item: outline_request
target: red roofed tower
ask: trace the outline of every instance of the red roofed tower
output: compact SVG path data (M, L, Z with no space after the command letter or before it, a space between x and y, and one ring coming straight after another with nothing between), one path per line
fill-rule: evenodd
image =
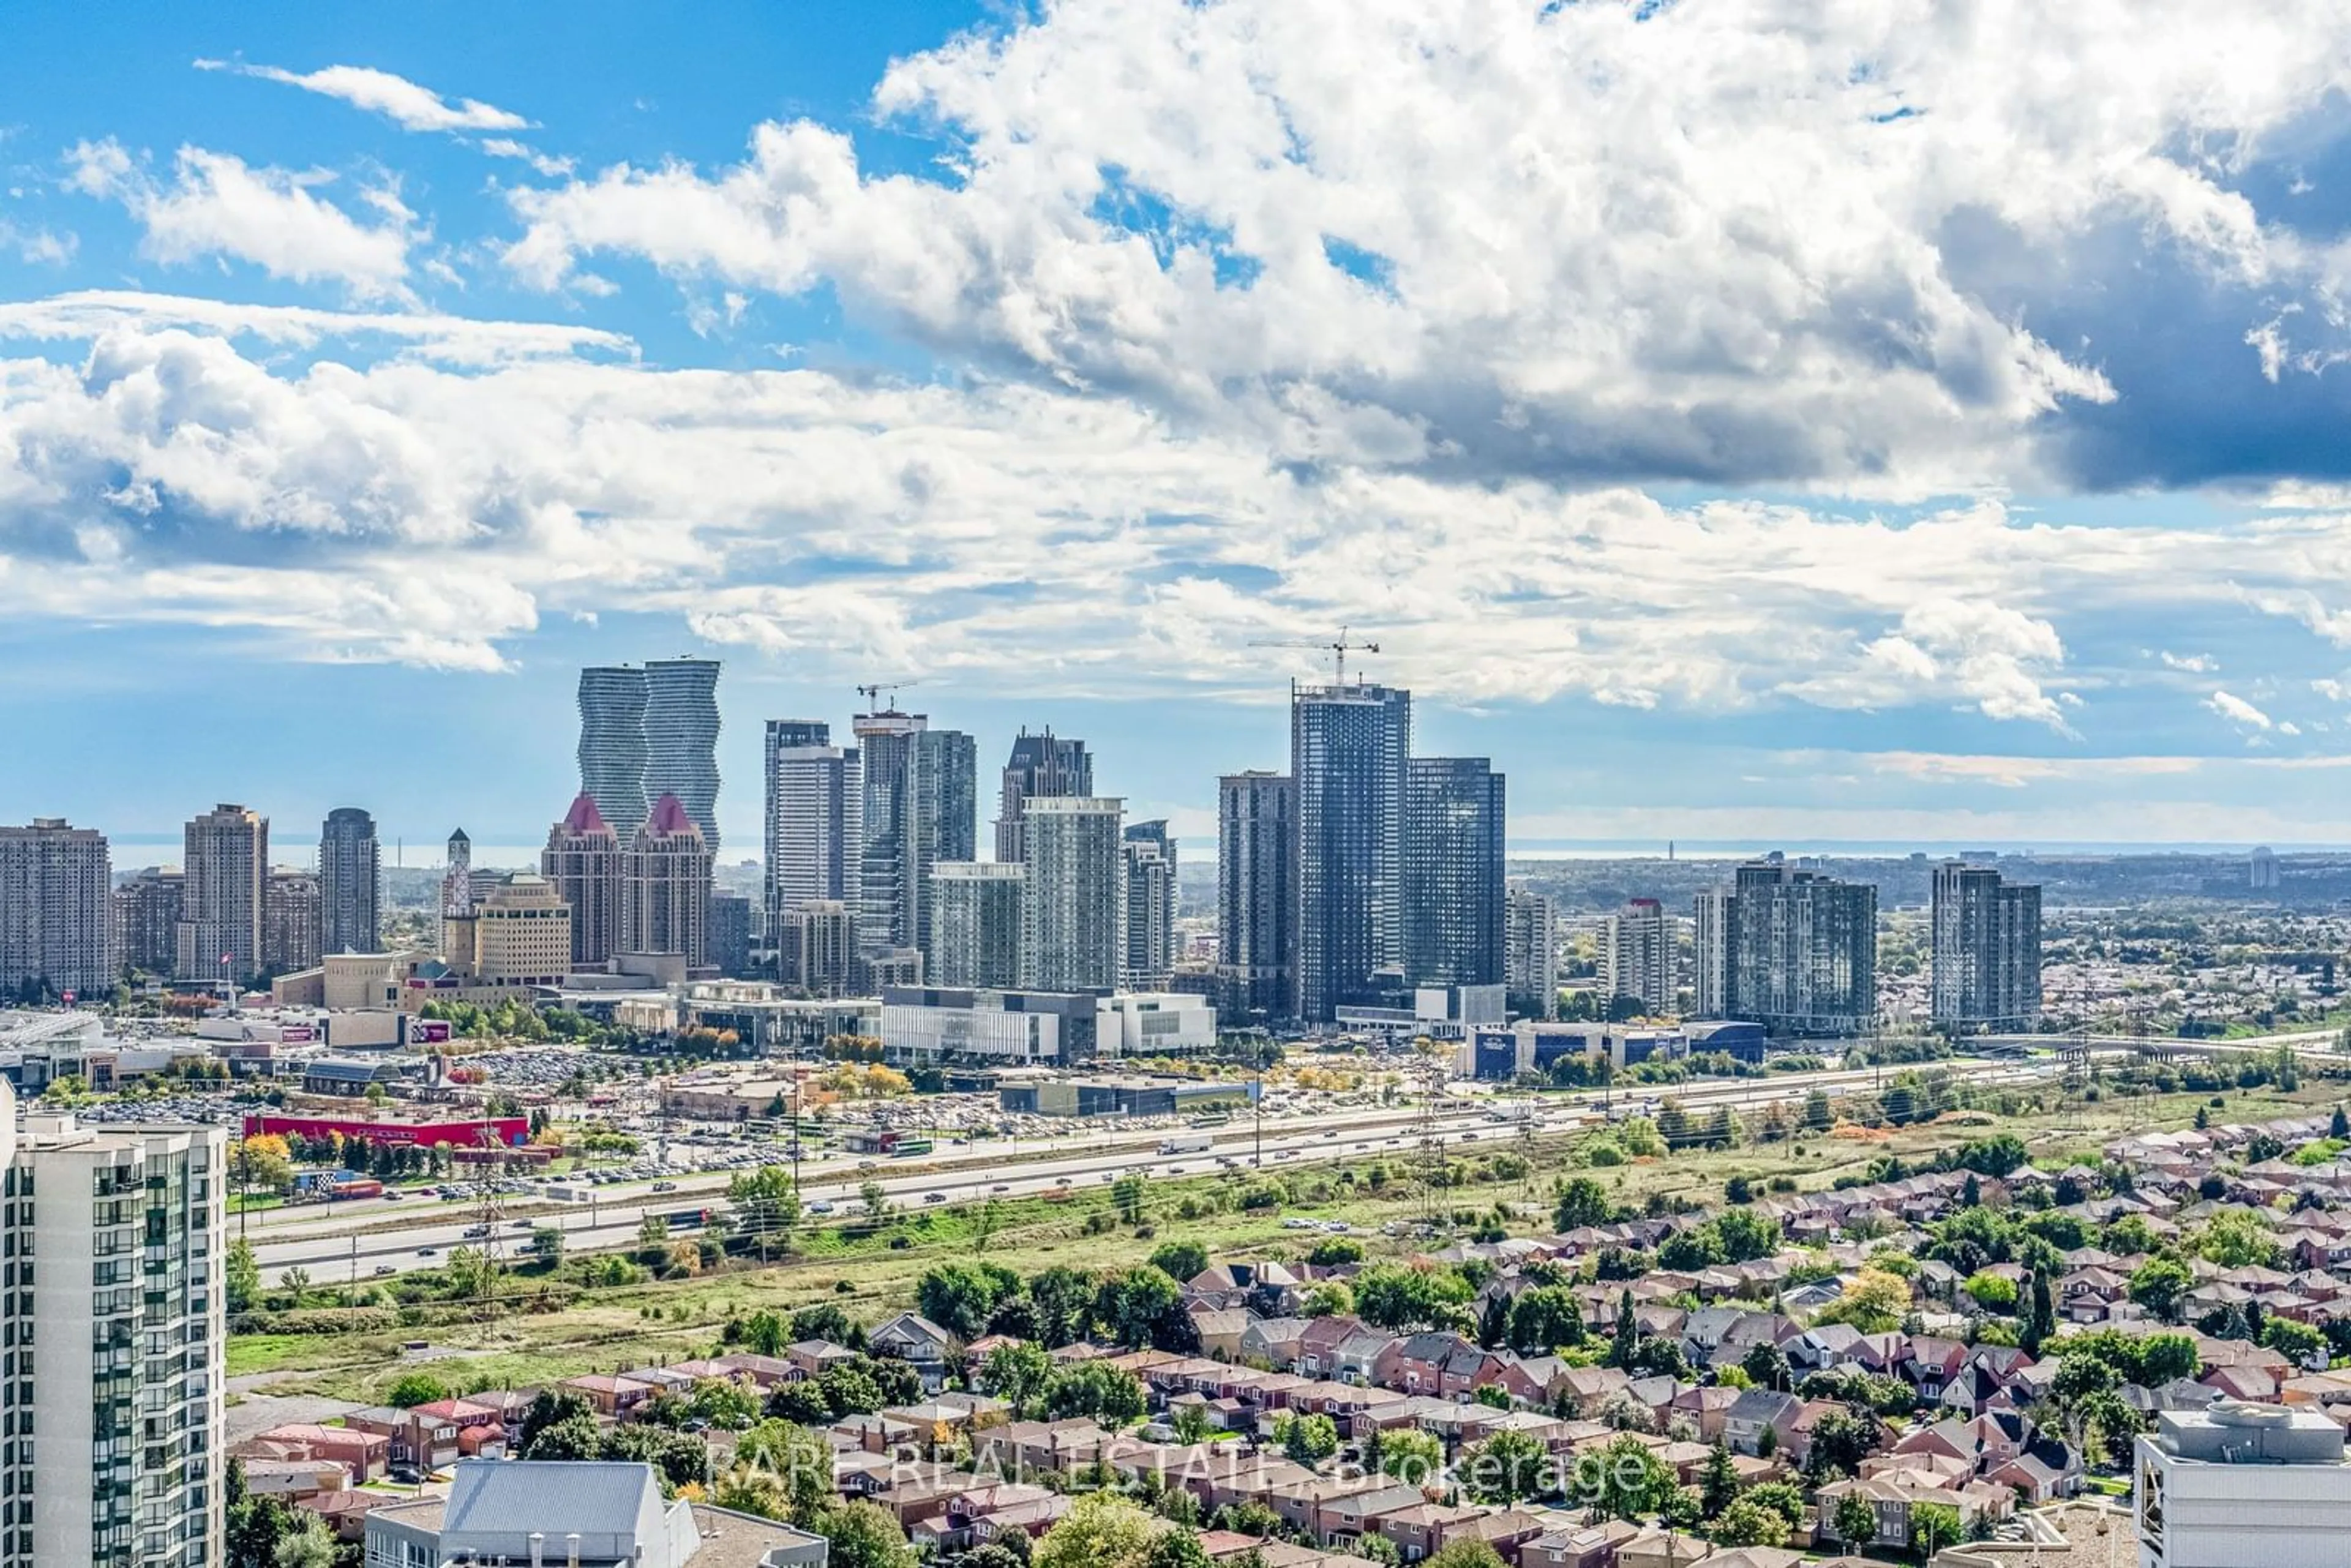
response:
M636 954L683 956L690 967L705 963L707 908L712 886L712 854L701 831L674 793L664 793L654 802L647 820L636 831L622 859L622 951Z
M621 946L623 861L621 843L591 797L584 791L577 797L563 820L553 827L542 855L541 871L571 909L571 958L576 969L601 967Z

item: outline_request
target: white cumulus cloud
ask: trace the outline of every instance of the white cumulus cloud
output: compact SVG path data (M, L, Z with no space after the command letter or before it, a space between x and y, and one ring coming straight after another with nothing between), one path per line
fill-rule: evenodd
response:
M170 180L161 180L115 141L78 143L68 155L68 184L86 194L120 202L143 228L142 253L168 265L221 256L252 263L274 277L302 283L339 282L359 298L384 298L402 292L409 247L420 235L415 218L389 185L361 188L359 199L376 217L364 222L316 193L332 175L250 166L233 155L186 145L177 152Z
M2140 235L2223 286L2325 294L2334 264L2260 220L2230 172L2351 73L2339 0L2283 0L2257 17L2187 0L2103 8L2035 0L1995 27L1935 6L1741 0L1661 7L1430 5L1424 0L1071 0L895 63L874 96L880 113L946 144L940 173L877 172L841 131L806 120L761 124L732 166L622 165L509 196L525 230L504 254L519 278L561 288L601 252L643 257L684 281L795 295L829 283L853 308L946 353L1073 388L1138 397L1187 423L1244 429L1284 460L1410 465L1468 477L1777 479L1905 496L2033 476L2035 434L2054 413L2116 397L2096 345L2045 340L1984 280L2063 274L2071 248L2107 231Z
M2249 549L2251 527L2070 526L1977 502L1899 523L1748 501L1669 505L1632 488L1574 489L1529 479L1481 487L1366 465L1303 473L1235 434L1194 432L1144 402L1007 383L888 385L810 371L674 371L634 364L624 344L541 328L398 314L266 309L92 294L0 308L0 334L89 342L81 361L0 360L0 559L15 614L149 617L258 628L298 655L490 665L546 614L667 613L713 639L849 670L920 663L944 678L1061 694L1265 693L1268 672L1319 666L1249 646L1302 627L1356 625L1383 641L1382 669L1435 698L1480 706L1573 696L1636 708L1714 714L1795 703L1843 708L1952 707L2063 735L2087 723L2064 630L2077 615L2252 612L2212 560L2304 565L2351 547L2351 517L2304 517L2300 549ZM470 613L440 622L398 613L421 581L465 583ZM306 611L330 580L368 588L377 619ZM361 369L331 352L342 341L410 346ZM313 350L297 367L276 363L289 342ZM1037 606L1054 605L1054 635L1038 636Z

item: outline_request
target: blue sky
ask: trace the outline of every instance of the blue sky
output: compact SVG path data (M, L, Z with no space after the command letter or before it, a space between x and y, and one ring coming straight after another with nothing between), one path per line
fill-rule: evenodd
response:
M728 853L753 843L761 720L850 715L857 680L918 676L906 699L998 755L1022 723L1088 737L1102 784L1206 846L1216 772L1283 761L1282 690L1313 656L1259 644L1352 626L1384 645L1367 669L1418 693L1421 749L1491 754L1510 772L1516 842L2350 842L2351 569L2351 36L2335 0L2289 0L2252 28L2179 0L2111 17L2050 4L2015 37L1763 0L1509 7L1320 0L1066 0L1062 5L13 7L0 158L0 821L60 813L116 833L123 864L215 799L262 808L297 856L327 808L360 803L410 841L535 840L576 789L570 689L578 664L693 652L723 658Z

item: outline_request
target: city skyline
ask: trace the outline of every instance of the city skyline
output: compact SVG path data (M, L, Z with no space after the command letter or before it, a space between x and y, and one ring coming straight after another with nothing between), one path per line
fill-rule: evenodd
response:
M0 1568L317 1568L475 1563L572 1568L1802 1568L1804 1563L2334 1563L2351 1505L2351 0L1816 6L1792 0L811 0L101 7L16 0L0 152Z
M689 53L628 9L595 5L562 72L482 16L437 5L357 33L266 11L130 23L27 6L0 231L0 424L16 432L0 493L0 559L16 598L0 642L45 672L0 694L0 731L50 742L0 762L0 819L58 815L165 835L193 797L261 797L288 823L361 800L396 846L467 821L485 843L528 844L565 789L547 684L582 666L684 652L730 664L721 772L750 779L766 717L827 712L860 680L920 680L922 704L989 740L1042 722L1088 737L1131 808L1199 839L1270 684L1323 671L1306 642L1349 625L1383 644L1373 675L1416 690L1432 752L1494 758L1529 840L2350 843L2345 612L2342 326L2321 267L2344 127L2309 120L2336 67L2183 7L2132 32L2058 29L2072 92L2053 102L1985 37L1934 51L1845 15L1789 45L1824 94L1782 92L1761 16L1687 41L1739 63L1726 73L1659 71L1689 21L1566 6L1496 19L1519 58L1600 60L1683 123L1750 126L1792 151L1760 172L1715 141L1663 168L1605 99L1540 97L1534 73L1463 94L1489 55L1426 53L1398 15L1350 19L1447 159L1405 158L1342 110L1348 82L1288 29L1244 27L1238 4L1202 22L1251 68L1212 80L1148 66L1166 16L1106 30L954 0L874 10L820 0L793 19L721 6ZM430 741L391 763L296 747L256 781L242 710L298 728L363 715ZM1547 233L1531 214L1603 211L1692 214L1666 231ZM1102 78L1138 82L1136 113L1106 122L1039 110ZM1534 199L1488 169L1486 113L1529 141ZM1323 127L1284 189L1249 127ZM2045 204L2020 207L2001 143L2043 160ZM747 193L806 184L829 193L790 225ZM722 846L756 842L755 800L740 789L714 827ZM1226 142L1167 142L1204 102ZM2143 45L2185 64L2153 85L2131 64ZM943 272L898 248L911 232L941 235ZM439 793L451 756L467 759L464 798ZM2228 141L2225 169L2181 151Z

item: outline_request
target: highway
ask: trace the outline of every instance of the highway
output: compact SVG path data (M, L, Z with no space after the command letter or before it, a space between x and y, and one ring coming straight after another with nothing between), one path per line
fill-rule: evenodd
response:
M1159 1141L1186 1134L1180 1128L1123 1134L1079 1147L1043 1145L1012 1159L994 1145L980 1145L925 1166L902 1166L883 1158L863 1171L853 1157L803 1162L799 1176L810 1224L857 1214L860 1186L872 1180L900 1207L968 1202L1046 1192L1061 1186L1096 1190L1128 1170L1152 1176L1202 1176L1228 1162L1246 1169L1258 1146L1253 1124L1238 1119L1214 1132L1208 1151L1162 1155ZM264 1278L275 1282L298 1266L321 1285L435 1266L452 1246L482 1244L465 1233L481 1222L472 1205L362 1200L319 1208L276 1209L246 1218ZM532 1212L503 1220L496 1239L511 1260L535 1226L557 1225L572 1253L632 1247L644 1216L723 1206L727 1174L680 1176L674 1191L653 1194L643 1186L601 1189L589 1204L549 1204L535 1197L509 1201ZM1263 1127L1263 1163L1270 1169L1374 1157L1408 1157L1417 1146L1420 1112L1410 1106L1353 1114L1343 1120L1290 1118ZM1866 1068L1676 1085L1676 1096L1695 1113L1799 1102L1816 1087L1835 1093L1870 1086L1881 1075ZM1466 1156L1495 1145L1509 1147L1521 1134L1525 1098L1449 1099L1436 1124L1451 1154ZM1536 1098L1530 1130L1536 1136L1557 1136L1602 1121L1602 1095ZM2023 1082L2062 1070L2059 1061L1957 1060L1933 1064L1976 1082ZM1663 1099L1663 1088L1643 1086L1612 1096L1619 1105Z

